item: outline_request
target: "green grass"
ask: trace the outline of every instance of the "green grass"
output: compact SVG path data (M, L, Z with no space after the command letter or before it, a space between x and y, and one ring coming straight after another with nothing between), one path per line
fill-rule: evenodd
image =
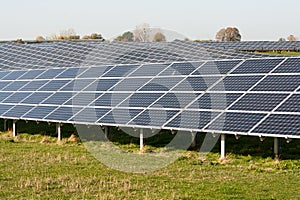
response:
M132 174L113 170L108 168L91 156L81 143L68 143L66 138L58 145L56 139L47 135L33 134L21 134L16 138L12 138L6 133L1 133L0 138L0 199L300 199L300 166L299 153L300 141L294 141L290 144L282 144L285 159L278 162L272 158L272 140L267 139L261 144L257 138L242 137L238 142L232 137L228 137L227 142L228 151L227 160L219 161L218 145L205 159L200 160L198 151L188 151L175 162L166 168L152 173L140 174ZM124 148L138 151L137 142L128 140L129 144L124 142L118 144ZM111 137L120 137L120 133L115 132Z
M300 56L300 52L284 51L271 51L269 52L257 52L255 53L264 54L270 55L281 56Z

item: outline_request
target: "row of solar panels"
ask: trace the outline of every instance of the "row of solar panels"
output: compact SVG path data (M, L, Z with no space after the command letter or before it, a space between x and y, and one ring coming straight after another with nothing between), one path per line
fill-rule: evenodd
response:
M39 70L8 71L0 73L0 117L5 118L68 123L107 125L111 126L134 127L176 130L218 132L236 134L244 134L281 137L300 138L300 58L269 58L267 59L256 59L221 61L179 62L166 64L140 65L119 65L100 67L62 68Z
M202 45L212 47L223 49L233 49L241 51L300 51L300 41L291 41L293 42L287 41L281 41L283 42L275 41L245 41L243 42L201 42Z
M203 47L211 47L224 50L228 50L249 51L300 51L300 41L280 41L282 42L276 41L243 41L241 42L199 42L198 46L199 45ZM61 44L63 43L59 42L55 42L53 43L48 43L46 44L42 43L38 44L34 44L32 45L38 47L51 48L55 48ZM198 45L193 42L176 40L172 42L169 43L175 45L177 44L189 46L189 48L196 45ZM76 42L76 44L80 44L101 45L102 42ZM145 43L129 43L133 45L139 45L141 46ZM155 43L158 44L160 43Z
M113 42L112 43L100 42L89 43L83 42L57 42L49 44L52 48L46 48L24 44L8 43L0 45L0 70L29 69L64 67L91 66L122 64L134 64L157 63L161 63L181 61L189 61L231 59L259 58L268 56L262 55L258 55L250 53L239 52L232 50L221 50L217 48L208 47L194 43L176 41L169 43L135 43Z

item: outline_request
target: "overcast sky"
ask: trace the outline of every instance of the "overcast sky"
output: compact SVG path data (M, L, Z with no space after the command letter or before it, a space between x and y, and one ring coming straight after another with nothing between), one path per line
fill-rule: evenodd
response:
M105 38L112 38L127 30L133 30L136 25L146 22L152 26L175 31L191 39L214 39L216 33L220 28L230 26L235 26L239 28L242 35L242 40L277 40L281 37L286 37L291 34L300 37L300 27L299 23L300 19L300 0L253 0L249 1L233 0L83 0L79 1L75 0L70 1L66 0L11 0L7 1L1 0L0 25L0 40L7 40L20 38L27 39L34 39L37 35L47 36L65 29L74 28L78 34L82 35L94 32L102 33Z

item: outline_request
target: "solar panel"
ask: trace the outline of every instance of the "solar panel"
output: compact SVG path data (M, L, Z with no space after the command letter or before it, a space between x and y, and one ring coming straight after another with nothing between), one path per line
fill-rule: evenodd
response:
M300 84L299 65L300 59L294 58L273 58L230 50L226 51L196 43L175 41L170 43L106 43L94 45L69 43L58 43L51 49L31 46L9 44L0 51L0 68L8 72L0 72L0 114L3 118L7 118L67 123L74 123L149 128L159 128L172 130L203 131L234 134L238 133L248 135L278 134L283 137L300 137L297 124L300 114L298 105ZM4 61L4 55L9 57Z

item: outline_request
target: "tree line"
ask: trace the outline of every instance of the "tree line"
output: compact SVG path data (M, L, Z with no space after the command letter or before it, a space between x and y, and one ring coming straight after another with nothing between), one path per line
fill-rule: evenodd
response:
M167 37L160 28L155 28L151 27L146 22L135 27L134 31L127 31L113 39L116 41L127 42L163 42L167 41ZM45 37L41 36L37 36L36 39L37 41L52 40L94 40L105 41L104 37L99 33L93 33L89 35L85 35L81 37L78 35L74 29L70 28L62 31L58 34L53 34L49 36ZM230 42L238 42L242 40L242 35L237 27L228 27L220 29L216 34L215 40L206 40L207 41ZM290 35L286 38L279 38L278 42L279 41L297 41L298 39L294 35ZM194 40L198 42L204 40Z

